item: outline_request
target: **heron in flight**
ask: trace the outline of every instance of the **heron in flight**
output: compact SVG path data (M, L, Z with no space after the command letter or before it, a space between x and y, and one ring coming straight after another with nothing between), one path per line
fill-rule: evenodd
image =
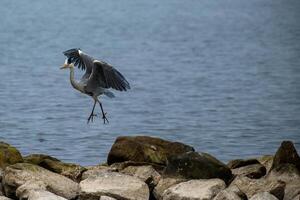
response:
M60 69L70 69L70 81L72 86L77 90L83 93L92 97L94 101L94 103L91 114L89 116L87 122L88 124L92 120L93 122L93 117L95 116L94 111L96 104L99 103L102 113L102 117L104 124L109 122L103 109L102 103L99 101L98 96L103 94L111 98L115 97L113 93L109 89L111 88L120 91L127 91L127 89L130 89L130 85L123 75L111 65L105 62L97 60L90 56L85 53L78 48L74 49L70 49L62 53L67 57L64 64ZM80 69L85 70L85 72L80 81L76 81L74 77L74 66L76 66Z

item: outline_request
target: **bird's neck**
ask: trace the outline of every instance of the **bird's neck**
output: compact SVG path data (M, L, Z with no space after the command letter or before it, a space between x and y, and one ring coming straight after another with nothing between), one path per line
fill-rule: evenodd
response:
M81 92L84 92L84 90L83 86L76 81L74 77L74 68L72 67L70 67L70 80L71 84L73 87Z

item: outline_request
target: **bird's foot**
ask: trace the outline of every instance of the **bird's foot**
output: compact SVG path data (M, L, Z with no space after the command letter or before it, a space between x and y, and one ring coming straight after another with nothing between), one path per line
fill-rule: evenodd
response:
M108 119L106 118L106 114L108 113L103 113L102 119L104 120L104 125L106 122L109 123Z
M91 120L93 123L93 118L97 116L97 115L93 113L92 112L88 118L87 122L88 124Z

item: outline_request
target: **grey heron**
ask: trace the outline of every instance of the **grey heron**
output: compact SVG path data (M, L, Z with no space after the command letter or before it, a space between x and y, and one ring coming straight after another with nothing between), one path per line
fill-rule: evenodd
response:
M63 52L63 54L67 57L64 64L60 69L70 69L70 81L72 86L77 90L93 98L94 102L91 114L89 116L87 122L88 124L92 120L93 122L93 117L95 116L94 111L96 104L99 103L102 113L102 117L103 121L109 123L109 122L103 109L102 103L99 101L98 96L103 94L113 99L114 95L109 89L111 88L120 91L127 91L130 87L129 83L121 73L108 63L95 59L82 51L78 48L74 48ZM76 81L74 77L74 66L76 66L80 69L85 70L85 72L80 81Z

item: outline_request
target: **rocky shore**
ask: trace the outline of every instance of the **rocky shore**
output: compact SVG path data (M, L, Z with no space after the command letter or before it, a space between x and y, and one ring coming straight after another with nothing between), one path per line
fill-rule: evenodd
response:
M255 158L233 160L225 164L213 156L203 152L196 152L193 147L181 143L167 141L162 139L144 136L122 137L117 138L108 155L106 163L94 166L81 166L76 164L66 163L48 155L36 154L22 156L16 148L0 141L0 177L1 181L0 192L0 200L18 199L24 200L103 200L215 200L300 200L300 158L292 142L284 140L275 155L265 155Z

